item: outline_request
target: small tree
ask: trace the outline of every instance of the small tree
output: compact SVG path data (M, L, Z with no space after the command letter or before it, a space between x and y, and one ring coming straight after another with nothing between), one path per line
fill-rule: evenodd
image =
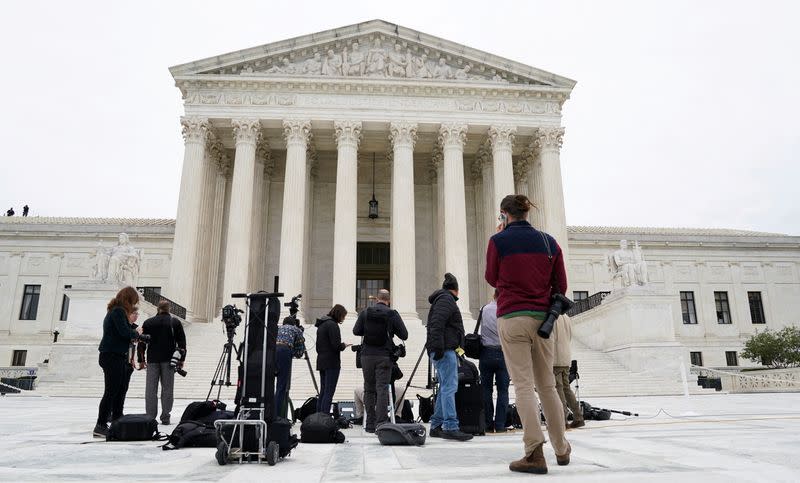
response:
M800 328L794 327L786 327L777 332L772 332L768 329L761 333L757 333L744 343L744 349L741 354L743 358L758 362L765 366L776 368L797 367L800 363Z

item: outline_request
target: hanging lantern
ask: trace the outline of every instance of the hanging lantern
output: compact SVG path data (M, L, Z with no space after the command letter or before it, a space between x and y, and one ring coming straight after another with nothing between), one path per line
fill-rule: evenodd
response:
M372 187L373 187L371 200L369 202L369 206L368 217L371 219L375 219L379 217L379 204L375 196L375 153L373 153L373 164Z

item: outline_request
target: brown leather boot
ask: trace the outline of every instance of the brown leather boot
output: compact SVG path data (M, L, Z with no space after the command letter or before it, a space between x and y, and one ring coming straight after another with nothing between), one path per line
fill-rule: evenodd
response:
M566 453L563 455L556 455L557 463L560 466L565 466L569 464L570 462L571 446L568 442L568 447Z
M586 426L584 420L576 420L574 421L568 425L569 428L574 429Z
M519 460L513 462L509 465L510 471L540 474L546 474L548 471L546 461L543 454L542 444L539 444L530 454Z

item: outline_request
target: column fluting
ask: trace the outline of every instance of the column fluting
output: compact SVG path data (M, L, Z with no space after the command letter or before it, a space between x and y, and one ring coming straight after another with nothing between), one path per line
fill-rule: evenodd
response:
M357 235L357 180L358 163L357 156L361 135L362 123L357 121L336 121L334 125L334 135L337 146L337 163L334 231L332 299L334 304L341 303L350 314L355 314L355 306Z
M390 252L392 305L402 316L413 319L418 317L416 307L416 268L415 245L415 212L413 151L416 140L417 123L409 122L393 122L390 126L390 138L393 148L392 179L391 236Z

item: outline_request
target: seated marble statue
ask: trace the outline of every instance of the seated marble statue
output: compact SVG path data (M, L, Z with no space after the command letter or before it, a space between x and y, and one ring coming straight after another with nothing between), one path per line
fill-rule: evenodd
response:
M120 233L117 245L111 248L109 258L107 274L108 274L107 280L125 285L134 286L138 277L139 267L142 255L140 250L135 249L130 243L127 233Z
M633 251L628 248L627 240L620 240L620 248L608 256L608 262L613 284L614 280L620 278L623 287L627 287L633 285L645 285L648 281L646 264L637 241Z

